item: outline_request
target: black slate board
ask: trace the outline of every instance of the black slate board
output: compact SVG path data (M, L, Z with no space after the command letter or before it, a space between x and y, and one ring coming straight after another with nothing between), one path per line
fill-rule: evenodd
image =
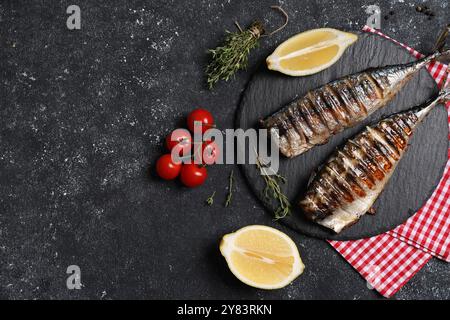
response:
M437 185L442 175L447 158L448 140L448 127L446 110L441 106L436 107L416 131L408 151L404 156L383 192L375 203L376 216L366 215L356 224L337 235L322 227L305 220L301 212L295 205L298 199L305 189L311 173L330 156L333 151L350 137L359 132L365 125L375 122L387 115L404 110L422 103L437 93L437 88L435 82L426 70L422 69L403 89L389 105L373 114L360 124L335 136L327 143L293 159L281 158L279 172L288 178L288 182L283 188L294 207L292 214L280 221L295 230L310 236L326 239L346 240L363 238L379 234L392 229L402 223L422 206L430 196ZM376 35L359 34L359 40L347 50L338 62L329 68L315 75L304 77L291 77L275 72L268 71L264 62L251 79L243 95L236 117L236 127L245 129L258 127L258 120L271 114L287 103L310 90L337 78L369 68L409 62L414 60L406 50L395 44ZM264 183L254 165L241 165L250 187L272 215L278 205L268 202L263 195Z

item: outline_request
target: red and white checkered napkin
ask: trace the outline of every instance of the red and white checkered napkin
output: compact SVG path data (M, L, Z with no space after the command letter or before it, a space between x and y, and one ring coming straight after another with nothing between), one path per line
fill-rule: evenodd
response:
M433 194L423 207L403 224L392 230L383 234L370 238L351 241L328 241L367 281L369 285L386 297L391 297L434 256L450 263L450 149L449 151L449 160L446 165L443 177ZM447 65L437 62L433 62L428 66L428 70L440 87L445 78ZM406 46L374 29L366 26L362 30L374 33L391 40L405 48L416 58L420 58L424 56L411 48ZM450 102L446 106L449 112L449 127L450 125Z

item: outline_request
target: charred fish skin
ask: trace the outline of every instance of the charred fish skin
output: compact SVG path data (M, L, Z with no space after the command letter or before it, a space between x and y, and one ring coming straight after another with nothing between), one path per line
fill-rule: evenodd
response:
M355 223L369 210L388 182L401 158L407 150L408 142L417 126L426 116L436 104L450 96L450 92L447 88L436 98L422 107L418 107L391 116L383 119L373 126L368 127L349 141L327 161L308 186L308 190L299 202L300 207L307 218L338 233L347 227Z
M442 53L436 53L420 60L403 65L397 65L380 68L374 68L338 79L309 92L302 97L293 101L272 115L262 121L262 126L268 129L271 136L278 142L279 150L284 156L291 158L299 155L318 145L325 144L331 136L345 129L355 125L377 110L387 105L392 99L420 69L432 60L442 55L450 55L450 49Z

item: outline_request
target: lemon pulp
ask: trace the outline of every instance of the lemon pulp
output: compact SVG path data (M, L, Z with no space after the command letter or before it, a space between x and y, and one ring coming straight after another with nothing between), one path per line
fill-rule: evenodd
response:
M293 76L302 76L316 73L327 68L336 62L342 55L347 47L357 40L357 36L353 34L329 28L321 28L308 31L298 34L290 38L278 46L277 48L266 60L269 69Z
M301 260L297 249L295 245L289 237L283 233L275 229L263 226L249 226L230 234L224 236L220 248L231 270L240 280L249 285L260 288L267 289L273 289L282 287L288 284L300 274L302 273L304 266Z

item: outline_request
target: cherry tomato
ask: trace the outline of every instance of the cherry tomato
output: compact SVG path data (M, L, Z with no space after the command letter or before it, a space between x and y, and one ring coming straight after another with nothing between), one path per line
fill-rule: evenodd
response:
M207 177L207 171L206 167L203 167L193 163L191 164L183 164L182 168L181 169L180 179L183 184L188 187L193 188L202 185L205 181Z
M207 130L214 126L214 120L210 112L204 109L199 108L194 110L188 115L187 120L187 125L189 129L193 133L198 131L200 130L200 126L198 125L194 125L196 121L201 123L201 131L203 134Z
M176 147L179 155L186 155L191 149L192 142L192 138L190 132L186 129L185 129L180 128L173 131L166 137L165 142L167 149L170 151Z
M172 159L171 154L165 154L158 159L156 165L156 170L158 174L162 179L169 180L175 179L180 173L182 165L181 163L175 163Z
M218 146L214 141L209 140L204 142L201 144L201 148L200 150L199 146L194 146L194 159L204 164L209 165L215 164L220 154L220 150Z
M203 144L203 162L208 165L212 165L212 164L216 163L220 155L220 149L218 145L213 141L208 141Z

